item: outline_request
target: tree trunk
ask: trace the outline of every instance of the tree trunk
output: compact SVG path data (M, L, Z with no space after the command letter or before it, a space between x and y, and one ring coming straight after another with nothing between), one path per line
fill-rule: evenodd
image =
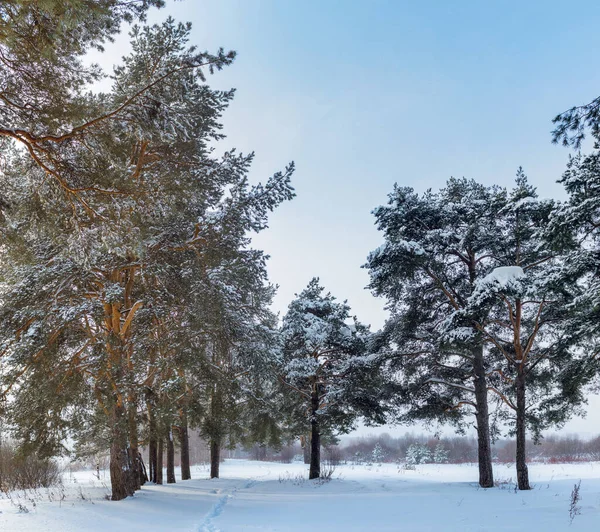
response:
M220 443L217 439L212 439L210 443L210 462L211 466L210 473L210 478L219 478L220 456Z
M488 395L484 364L483 359L483 346L479 345L472 350L473 358L474 384L475 393L478 448L479 485L484 488L489 488L494 486L492 462L492 456L489 424Z
M525 372L523 367L519 364L515 383L516 387L516 400L517 404L516 417L516 462L518 490L530 490L528 472L528 468L526 462L526 431L525 414L526 400L525 377Z
M157 442L156 421L152 405L148 402L147 406L148 412L149 434L149 476L151 482L156 483L157 481Z
M303 452L303 456L304 464L308 465L310 462L311 447L310 446L310 436L303 436L301 440Z
M319 399L318 394L314 392L311 398L311 436L310 443L311 447L309 479L315 479L320 477L320 430L318 422L317 415L319 404Z
M163 484L163 466L164 444L164 438L159 436L158 443L157 455L156 478L156 484Z
M167 436L167 482L168 484L176 482L175 473L174 459L175 457L173 436L172 429L169 429Z
M138 459L140 476L140 480L142 485L149 481L147 470L145 464L144 465L142 454L138 451L137 456L138 454Z
M220 456L221 444L223 436L222 401L222 392L217 381L212 388L211 396L210 419L211 430L209 431L210 441L210 459L211 465L210 478L219 478Z
M130 403L128 409L129 448L128 448L129 458L132 469L132 481L134 490L139 490L144 482L144 477L143 468L140 459L140 455L138 447L138 431L136 415L136 403L134 398L130 398Z
M187 419L187 415L184 411L181 416L181 424L179 431L181 462L181 476L182 480L187 480L191 479L190 458L189 439Z
M127 444L127 424L125 418L124 406L117 399L113 408L112 417L110 456L110 464L111 492L112 490L111 499L115 501L121 500L134 494L134 482L132 478L133 474Z
M151 482L156 483L157 471L157 443L155 438L149 440L149 478Z

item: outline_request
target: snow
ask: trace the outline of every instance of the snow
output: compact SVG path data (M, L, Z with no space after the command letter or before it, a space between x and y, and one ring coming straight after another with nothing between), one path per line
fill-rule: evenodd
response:
M532 197L526 197L521 199L510 205L510 207L514 210L518 209L528 204L533 204L538 203L539 199Z
M501 287L505 287L518 280L524 277L524 272L522 268L518 266L505 266L496 268L481 280L481 284L489 285L496 284Z
M464 327L460 326L449 330L445 335L450 342L455 341L465 341L475 336L475 332L472 327Z
M519 266L504 266L493 269L488 275L477 281L473 292L469 299L469 304L477 304L493 293L515 290L522 291L524 284L525 274L523 268Z
M399 240L395 243L398 248L410 253L414 253L416 255L424 255L425 251L421 245L418 242L405 240Z
M107 490L107 476L96 479L91 471L66 476L64 482L65 499L60 501L60 489L44 490L14 498L29 508L29 513L22 513L3 496L0 500L0 530L30 532L43 530L48 532L101 531L149 531L184 530L204 532L257 530L284 531L325 530L332 531L428 531L432 530L457 531L596 531L600 520L600 462L572 464L531 464L529 473L535 489L527 492L515 492L509 480L515 478L514 465L495 465L495 475L501 487L485 490L477 487L477 465L419 464L414 471L400 469L394 464L367 466L338 465L330 482L321 483L307 480L307 468L302 463L286 464L227 459L222 465L222 479L208 480L206 468L194 467L191 473L199 479L161 486L147 485L132 498L117 502L103 500ZM581 478L581 513L569 524L570 491Z

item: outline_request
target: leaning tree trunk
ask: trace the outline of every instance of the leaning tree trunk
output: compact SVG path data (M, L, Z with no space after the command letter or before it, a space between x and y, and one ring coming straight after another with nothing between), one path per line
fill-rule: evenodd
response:
M172 429L169 429L167 436L167 483L176 483L175 472L174 457L175 459L174 445Z
M319 398L317 393L313 392L311 399L311 436L310 440L311 450L310 460L309 479L315 479L320 477L320 430L317 415L319 404Z
M483 346L479 345L472 350L473 358L474 384L475 393L478 448L479 485L484 488L489 488L494 486L489 422L488 397L487 385L483 357Z
M220 456L220 441L215 438L210 440L210 479L219 478Z
M157 456L156 477L156 484L163 484L163 466L164 444L164 439L161 435L158 440Z
M115 501L121 500L134 494L134 482L130 459L128 452L127 439L127 426L124 409L120 398L115 401L113 408L112 417L110 456L110 461L111 495L111 499Z
M517 408L516 413L516 458L517 480L519 490L530 490L528 472L528 468L526 462L526 431L525 412L526 406L525 369L520 363L517 368L517 375L515 383L516 389L516 403Z
M138 459L140 470L140 480L142 485L149 481L148 473L145 465L143 459L142 455L139 451L138 454Z
M181 464L181 476L182 480L187 480L191 479L190 457L189 440L187 417L187 415L184 410L180 415L181 421L179 429Z

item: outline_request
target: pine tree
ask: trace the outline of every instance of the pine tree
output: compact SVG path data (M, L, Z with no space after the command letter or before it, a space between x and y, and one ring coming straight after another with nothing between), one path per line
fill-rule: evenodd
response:
M505 202L502 191L496 187L487 187L465 179L452 179L437 194L430 191L420 195L409 188L395 187L386 206L377 207L374 212L379 230L384 233L385 243L369 255L367 263L371 279L370 286L375 294L386 298L391 315L379 337L380 350L388 361L393 396L389 398L397 407L399 420L430 419L452 422L460 428L464 425L468 409L475 418L478 437L479 463L479 482L482 487L493 487L493 478L488 407L487 374L489 370L484 355L484 339L474 323L466 316L462 322L448 322L449 318L466 307L478 279L485 275L495 262L491 252L500 235L496 219Z
M197 63L207 56L186 47L190 27L169 21L160 26L132 30L133 52L115 72L115 85L109 94L89 96L91 106L120 109L119 120L106 117L96 123L92 137L77 135L68 142L48 140L58 150L69 159L69 164L46 180L37 161L32 163L30 154L7 146L7 168L1 177L5 190L2 230L6 242L1 257L6 283L5 296L12 301L4 310L0 321L4 346L15 357L3 378L5 396L18 389L11 410L16 428L32 451L57 453L66 435L94 439L97 445L110 445L113 500L132 494L143 477L138 453L141 399L140 390L155 400L154 422L158 448L179 421L180 402L174 399L185 386L185 375L179 374L177 347L182 345L181 307L190 302L191 275L198 270L207 271L225 254L248 245L246 232L264 229L269 211L293 195L289 182L293 165L264 184L249 188L246 176L252 157L230 152L216 159L206 144L222 137L218 121L234 92L212 91ZM62 183L67 173L80 184L66 195ZM78 169L85 168L97 177L93 186ZM139 98L129 99L127 88L142 87ZM81 407L73 417L67 404ZM35 407L35 416L27 421L25 413ZM43 383L41 394L34 383Z
M340 303L320 286L318 278L313 278L308 285L290 304L287 313L284 317L281 330L283 344L280 368L281 382L288 390L293 399L288 407L292 419L296 419L299 426L305 428L298 434L304 434L309 426L311 451L309 479L320 478L320 453L322 436L328 433L348 432L359 415L364 415L383 422L383 412L377 400L376 384L378 376L376 359L368 354L368 329L355 319L352 325L347 323L350 319L350 309L346 303Z
M108 134L115 119L126 119L134 104L139 105L139 96L134 96L140 85L132 87L131 102L91 97L86 93L90 87L105 76L97 66L85 66L81 59L92 47L100 48L118 32L123 21L143 20L149 6L163 6L163 0L54 0L38 1L8 0L0 5L0 54L3 59L0 63L0 141L5 146L17 144L26 151L26 160L39 168L39 183L50 180L56 193L68 204L74 204L83 211L81 215L90 216L92 211L86 212L87 195L107 194L112 188L102 186L102 172L73 156L74 150L88 148L101 149L102 137ZM145 78L151 83L157 80Z
M447 463L449 455L449 450L445 449L441 442L435 445L433 456L433 462L437 464Z
M373 463L381 465L385 458L385 454L379 443L376 443L375 447L373 449L371 457L373 462Z
M600 96L588 103L573 107L555 116L553 122L556 126L552 133L552 143L560 143L564 146L570 146L579 150L588 130L597 143L600 138Z
M577 299L574 309L576 316L575 324L579 334L585 337L585 344L581 345L585 354L573 368L564 382L565 394L580 394L599 372L597 353L600 349L598 342L600 330L598 326L598 312L600 308L600 283L597 276L600 248L600 233L597 222L600 211L600 152L594 151L589 154L579 154L570 158L567 168L559 182L563 184L568 195L568 201L561 204L552 214L544 237L552 248L559 247L564 250L560 273L563 283L567 285L582 285L584 289Z
M406 453L406 464L409 466L413 466L430 462L431 460L431 452L429 448L425 445L420 443L414 443L409 446Z
M498 226L502 228L502 235L494 252L496 267L484 277L479 279L465 309L458 310L450 321L463 322L465 318L474 319L475 326L490 347L490 354L496 361L490 372L489 387L514 414L513 423L517 446L516 458L518 487L522 490L530 489L526 459L526 427L530 427L537 438L543 428L564 422L573 412L581 398L576 392L566 396L560 389L560 381L573 362L581 338L574 326L572 306L581 293L581 286L564 282L560 249L549 247L542 235L555 208L554 202L539 200L534 188L529 185L523 172L519 169L515 187L511 192L498 220Z

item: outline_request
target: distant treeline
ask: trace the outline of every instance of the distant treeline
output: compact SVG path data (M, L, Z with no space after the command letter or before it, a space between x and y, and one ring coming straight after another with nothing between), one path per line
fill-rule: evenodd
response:
M473 437L464 437L456 436L436 438L429 435L407 433L403 436L393 437L387 434L354 438L323 448L323 458L332 464L351 463L405 463L411 447L425 446L429 451L429 458L422 463L433 463L436 449L441 447L444 451L445 458L443 462L456 464L477 462L477 439ZM528 461L535 462L558 463L592 461L600 461L600 435L587 440L577 435L548 435L536 444L532 441L528 447ZM258 446L245 450L237 450L234 456L260 460L269 460L287 463L302 459L302 450L300 444L297 443L283 447L279 450ZM499 439L492 446L494 462L513 463L515 454L515 441L508 439Z

